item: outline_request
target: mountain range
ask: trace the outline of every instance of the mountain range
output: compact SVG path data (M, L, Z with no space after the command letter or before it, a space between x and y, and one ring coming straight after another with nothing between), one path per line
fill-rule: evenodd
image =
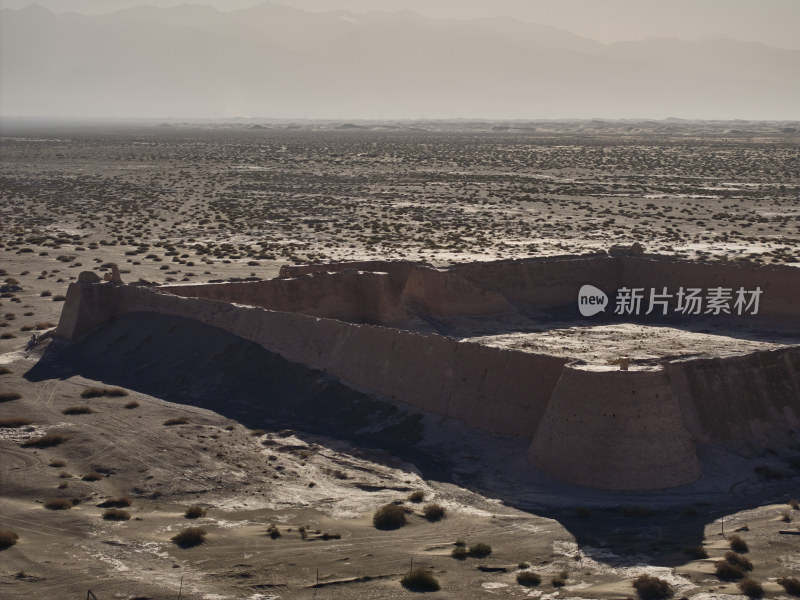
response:
M640 118L797 119L800 115L800 51L724 38L689 41L666 37L605 44L558 28L504 17L467 19L425 17L410 11L357 13L342 10L310 12L266 1L253 7L224 12L210 6L188 4L164 8L143 5L106 14L55 13L38 5L0 11L0 111L1 115L107 117L421 118Z

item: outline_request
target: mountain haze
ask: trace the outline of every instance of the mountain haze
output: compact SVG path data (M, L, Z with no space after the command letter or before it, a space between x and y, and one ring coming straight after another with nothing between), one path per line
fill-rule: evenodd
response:
M138 6L106 14L55 13L40 6L0 10L0 111L3 115L121 117L418 118L532 118L647 117L791 119L800 117L800 51L780 49L761 43L719 39L691 42L671 37L605 44L552 26L528 23L508 17L470 19L434 19L410 11L357 13L345 11L310 12L267 2L252 7L224 12L210 6L188 5L169 7Z

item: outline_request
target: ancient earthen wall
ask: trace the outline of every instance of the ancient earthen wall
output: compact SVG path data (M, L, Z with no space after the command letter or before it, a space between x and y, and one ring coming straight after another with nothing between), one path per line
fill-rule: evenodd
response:
M531 437L537 426L565 361L561 358L489 347L434 335L422 335L400 330L242 306L201 298L186 298L146 288L120 287L113 317L134 312L154 312L194 319L230 332L294 361L329 372L357 387L392 398L427 411L457 418L472 426L493 432ZM94 293L88 288L85 293L90 296Z
M693 442L664 371L592 371L568 366L563 370L528 452L528 460L540 469L557 477L577 484L608 489L654 489L682 485L695 480L701 474Z

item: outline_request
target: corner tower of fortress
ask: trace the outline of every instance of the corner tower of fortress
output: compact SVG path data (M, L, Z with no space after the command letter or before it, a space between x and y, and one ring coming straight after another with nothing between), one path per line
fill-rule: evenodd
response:
M597 368L560 357L502 348L404 329L405 324L420 318L428 320L501 315L521 307L530 311L574 310L580 286L590 284L610 292L623 286L647 288L724 287L762 290L760 311L747 322L766 320L800 332L800 269L683 262L646 257L597 255L462 264L441 270L405 262L362 262L282 268L280 277L269 281L153 287L124 285L117 279L101 283L96 275L84 273L69 289L56 334L71 341L126 313L151 312L197 320L253 342L292 361L327 372L360 389L433 413L452 417L485 431L530 438L528 460L537 468L574 484L609 489L652 489L688 484L702 475L694 444L742 439L776 430L797 429L800 412L800 345L727 357L668 360L640 369Z

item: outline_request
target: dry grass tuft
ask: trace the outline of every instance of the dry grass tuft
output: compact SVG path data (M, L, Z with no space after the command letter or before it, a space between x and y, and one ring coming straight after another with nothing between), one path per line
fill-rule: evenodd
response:
M4 550L16 544L19 537L14 531L6 529L0 529L0 550Z
M176 417L165 420L163 424L165 426L171 426L187 424L189 423L189 419L185 417Z
M392 530L397 529L406 524L406 511L400 506L391 503L385 505L376 511L373 516L373 524L377 529L388 530Z
M440 590L441 586L434 576L427 570L419 568L404 576L401 580L401 585L410 591L419 592L427 592Z
M199 505L190 505L185 512L185 518L192 519L200 518L206 516L206 509Z
M51 432L46 434L43 436L29 440L21 444L22 447L46 448L56 446L67 441L69 437L65 435Z
M523 571L518 573L516 577L517 584L527 587L533 587L538 586L541 582L541 578L538 574L531 571Z
M729 539L729 543L732 550L738 553L743 553L748 552L749 549L747 544L740 536L736 535L732 535Z
M0 402L4 402L16 400L22 398L21 394L14 392L0 392Z
M671 597L674 592L669 583L659 578L645 574L636 578L633 583L633 586L640 598L644 600L663 600Z
M174 543L182 548L190 548L204 543L207 533L205 529L198 527L190 527L184 529L171 538Z
M116 508L110 508L105 510L102 516L103 520L121 521L125 521L129 520L131 516L129 512L127 511Z
M0 419L0 428L17 428L29 425L33 422L29 419L20 417L9 417Z
M96 506L103 508L123 508L130 507L132 503L131 499L127 497L121 497L117 498L112 498L104 501Z
M424 515L427 520L434 522L442 520L446 515L446 511L443 507L438 504L433 503L425 506L423 510Z
M476 558L484 558L489 556L492 552L491 546L485 543L478 543L469 547L467 552L468 556Z
M46 509L53 510L67 510L73 508L73 502L66 498L52 498L45 501L44 506Z
M782 586L787 593L794 596L800 597L800 579L793 577L782 577L777 579L777 583Z
M75 406L69 407L63 410L61 414L70 415L74 415L93 414L96 412L89 406L84 405L82 406Z

